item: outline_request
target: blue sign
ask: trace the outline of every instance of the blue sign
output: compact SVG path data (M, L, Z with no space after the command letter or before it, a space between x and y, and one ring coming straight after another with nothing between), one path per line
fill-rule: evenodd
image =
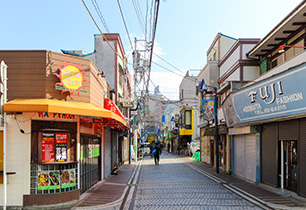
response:
M303 99L306 97L306 63L298 66L259 82L232 94L231 97L232 101L224 104L224 106L231 107L231 103L237 119L232 119L232 123L237 124L251 122L262 120L306 113L306 100ZM229 118L225 107L224 109L225 115ZM227 118L227 123L231 124L228 120Z

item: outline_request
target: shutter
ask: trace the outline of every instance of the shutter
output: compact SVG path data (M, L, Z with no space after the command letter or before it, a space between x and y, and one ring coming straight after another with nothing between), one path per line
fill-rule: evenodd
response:
M278 146L277 148L278 136L278 125L277 123L273 123L271 124L266 124L262 126L262 140L261 157L262 179L262 183L264 183L272 186L277 187L278 183L278 171L277 169L278 165L277 156L277 152Z
M234 174L241 177L245 177L245 169L244 171L245 165L245 154L244 147L245 149L244 142L244 136L242 135L238 136L234 136L234 142L235 140L234 147Z
M105 177L108 177L111 173L112 166L111 165L111 129L109 128L105 128L105 134L104 138L105 144L105 152L104 150L105 156Z
M299 125L298 127L299 121L297 120L289 120L291 121L287 121L281 122L279 124L279 140L298 140L299 132Z
M306 197L306 178L305 180L306 174L306 119L302 119L301 121L300 119L300 136L298 148L298 159L299 163L298 168L299 166L298 183L298 194L302 196Z
M256 136L254 135L245 135L245 178L254 182L256 181Z

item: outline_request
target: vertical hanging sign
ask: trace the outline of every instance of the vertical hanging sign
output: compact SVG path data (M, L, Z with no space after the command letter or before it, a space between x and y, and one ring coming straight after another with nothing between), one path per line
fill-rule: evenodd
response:
M54 134L44 133L42 135L42 162L54 162Z
M66 133L56 133L55 136L55 160L56 162L60 162L67 161L67 142L68 134Z

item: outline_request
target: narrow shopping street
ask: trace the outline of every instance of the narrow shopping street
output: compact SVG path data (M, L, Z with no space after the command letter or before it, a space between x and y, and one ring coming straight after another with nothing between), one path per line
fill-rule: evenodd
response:
M223 186L224 183L213 180L199 170L195 170L191 165L181 162L176 156L170 155L165 151L161 156L160 165L154 165L154 159L147 156L141 161L134 180L135 185L131 189L128 197L133 196L131 200L125 203L124 209L264 209L264 207L256 205L239 196Z

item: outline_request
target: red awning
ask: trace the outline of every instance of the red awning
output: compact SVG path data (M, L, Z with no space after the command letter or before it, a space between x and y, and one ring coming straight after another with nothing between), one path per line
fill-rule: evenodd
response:
M110 118L103 118L98 120L106 127L113 127L119 129L128 129L129 127L129 126L120 110L119 109L114 102L110 99L107 99L107 97L104 101L104 108L111 111L112 115L112 117Z

